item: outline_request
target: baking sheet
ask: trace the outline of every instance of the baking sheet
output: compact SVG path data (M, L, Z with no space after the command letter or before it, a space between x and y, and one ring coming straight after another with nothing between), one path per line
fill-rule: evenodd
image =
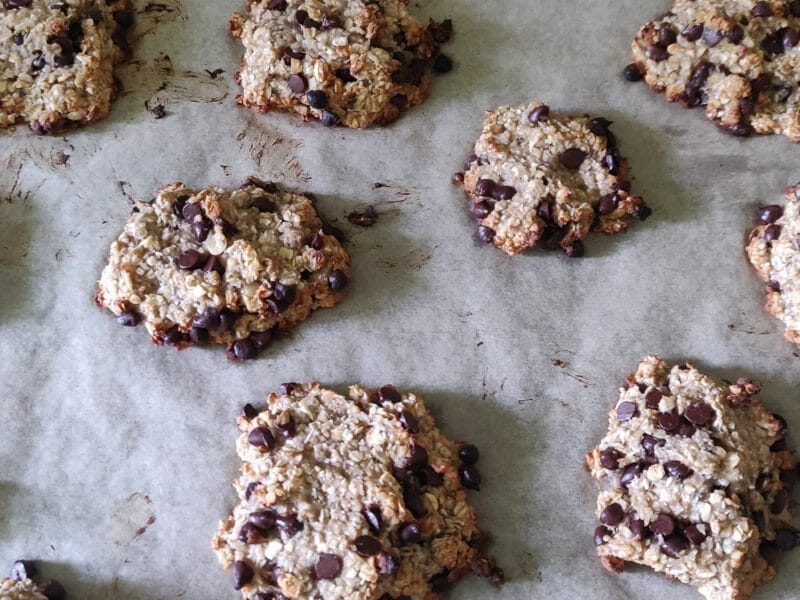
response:
M256 115L235 106L232 78L240 57L240 46L224 31L227 18L243 1L166 0L158 5L140 0L135 62L119 71L125 90L107 121L57 138L32 138L24 127L0 135L0 570L20 556L44 560L46 575L62 579L74 599L237 599L210 548L211 536L236 499L230 486L238 468L233 420L244 402L257 402L284 381L317 379L330 386L393 384L423 394L449 436L474 442L482 449L483 491L472 495L509 582L500 592L474 577L464 581L451 596L457 599L590 598L700 598L692 589L639 568L618 577L602 571L592 545L595 493L582 457L601 437L618 387L646 352L695 363L720 377L749 374L763 384L766 403L800 428L800 350L783 341L781 324L764 313L762 287L744 259L743 241L757 204L780 201L783 188L800 178L800 148L781 137L740 140L727 136L694 112L667 103L644 88L620 80L630 40L640 24L668 9L666 1L531 0L423 2L417 14L453 18L457 35L446 51L455 60L456 70L435 80L431 99L388 128L359 132L304 124L292 115ZM354 266L353 285L344 304L320 312L255 362L229 364L220 348L175 352L151 345L142 329L126 330L91 302L109 245L123 227L132 197L149 197L165 182L235 186L250 173L317 194L321 213L346 229ZM635 188L655 211L651 219L614 238L591 236L583 261L538 251L514 259L475 241L461 191L449 183L479 132L485 108L537 98L559 111L607 116L632 164ZM800 598L800 551L781 559L778 578L753 597L779 599ZM349 225L344 215L372 202L382 216L369 230ZM143 105L164 103L168 116L158 121Z

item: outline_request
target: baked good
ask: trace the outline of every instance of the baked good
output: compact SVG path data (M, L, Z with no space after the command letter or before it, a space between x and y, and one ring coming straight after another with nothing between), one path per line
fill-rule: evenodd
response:
M18 560L13 564L9 578L0 578L0 600L65 600L67 596L66 591L60 583L52 579L36 582L37 576L37 569L34 561L24 560Z
M749 260L765 283L767 300L765 308L769 313L783 321L786 328L785 335L788 340L794 343L800 343L800 183L785 190L785 206L775 205L762 206L758 208L759 224L749 235L746 249Z
M537 244L543 237L550 248L561 247L569 256L582 256L584 252L583 240L591 230L612 234L625 230L632 216L642 220L652 213L640 197L631 193L628 165L617 149L616 138L609 128L611 122L605 119L557 114L541 101L522 106L505 106L489 111L464 173L457 174L457 181L462 183L469 198L471 212L479 222L477 233L481 241L494 244L511 256Z
M134 16L130 0L71 0L67 2L54 2L47 0L0 0L0 127L8 127L26 121L34 133L42 134L60 131L71 125L92 123L106 117L119 86L114 76L114 66L125 58L128 49L127 32L132 25Z
M340 600L436 599L470 569L501 585L504 573L478 549L481 541L475 510L467 503L466 488L479 489L481 480L475 464L480 456L476 447L449 441L439 430L418 396L401 392L389 384L375 391L352 385L347 397L314 384L288 384L269 396L262 412L248 404L238 422L241 433L236 448L244 464L234 486L241 501L221 524L212 545L222 565L232 573L234 586L245 600L320 598Z
M438 56L439 47L451 38L452 26L449 20L422 25L407 10L407 0L250 0L244 12L231 16L228 30L244 44L245 51L236 80L243 89L237 100L241 105L262 112L273 110L294 111L307 120L317 119L327 126L340 124L356 128L387 124L397 119L405 110L424 101L429 94L430 78L426 71L430 65L441 71L449 70L450 59Z
M649 22L640 29L631 45L635 63L625 69L625 78L631 80L644 79L649 87L659 93L664 92L668 100L680 102L687 107L703 106L707 117L735 135L782 133L795 142L800 141L800 94L797 83L800 76L800 2L783 0L675 0L670 11L658 20Z
M619 572L627 561L641 564L697 588L708 600L741 600L748 597L756 586L772 579L776 573L761 553L768 547L786 550L800 544L800 537L791 525L789 494L799 475L794 452L786 449L786 421L765 409L757 395L760 390L750 379L740 377L734 385L703 374L690 364L671 366L659 357L647 356L628 379L615 408L610 411L608 433L586 459L598 487L597 514L601 522L594 534L595 545L606 569Z
M95 303L112 311L121 325L132 326L143 323L155 343L183 349L194 344L226 344L229 359L252 359L281 331L285 331L307 318L313 309L338 304L350 279L349 256L341 244L319 218L313 196L294 193L272 183L250 177L242 187L233 191L214 187L197 190L176 182L161 189L153 201L138 201L120 237L111 246L109 259L98 284Z

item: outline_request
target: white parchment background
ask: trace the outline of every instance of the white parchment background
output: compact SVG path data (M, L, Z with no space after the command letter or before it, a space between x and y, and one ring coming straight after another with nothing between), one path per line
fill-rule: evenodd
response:
M800 148L781 137L741 140L726 136L695 111L686 111L619 77L637 26L667 10L667 1L483 0L424 1L419 14L453 18L456 36L447 49L457 68L434 82L432 98L389 128L366 131L329 130L282 114L255 115L235 106L233 76L241 50L225 31L227 16L244 1L166 0L166 10L140 14L134 62L119 72L126 91L104 123L56 138L33 138L25 128L0 133L0 571L21 555L44 560L46 574L63 580L74 599L234 599L238 596L210 550L210 537L235 500L230 485L238 467L233 420L244 402L257 402L283 381L317 379L332 386L393 384L423 394L449 436L472 441L481 447L484 489L473 497L510 581L501 592L472 577L457 587L456 599L699 598L692 589L641 569L617 577L602 571L592 546L594 489L583 467L583 455L602 435L619 385L646 352L686 360L724 378L747 374L762 382L767 404L800 428L800 351L782 339L782 324L763 313L763 289L743 257L743 242L758 203L779 202L784 187L800 178ZM171 181L234 186L251 173L318 194L321 212L347 231L354 264L353 288L343 305L319 313L252 364L229 364L220 348L176 352L151 345L142 329L126 330L92 304L93 289L109 248L129 213L128 197L151 197L156 188ZM449 182L479 132L485 108L537 98L557 109L609 117L633 168L634 187L655 211L651 219L614 238L592 236L584 261L538 252L512 259L474 240L462 193ZM781 560L779 577L755 598L798 599L799 552ZM383 214L379 223L368 230L350 226L343 216L370 202ZM168 116L158 121L143 108L146 100L165 103ZM204 70L225 72L213 80Z

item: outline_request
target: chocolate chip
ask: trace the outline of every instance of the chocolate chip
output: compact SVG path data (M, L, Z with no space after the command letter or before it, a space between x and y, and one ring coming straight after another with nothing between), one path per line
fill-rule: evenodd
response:
M631 63L624 68L623 73L623 77L626 81L631 82L637 82L642 80L643 76L637 65L635 63Z
M619 467L618 461L624 455L614 448L607 448L599 452L599 460L602 467L611 470L617 470Z
M379 398L381 402L390 402L395 403L402 402L402 396L395 386L391 385L384 385L378 390Z
M469 444L465 444L460 448L459 453L459 459L463 464L468 465L472 465L477 463L480 457L479 449L475 445Z
M248 419L253 419L258 415L258 411L251 403L246 403L243 407L243 416Z
M617 503L612 503L602 511L599 518L602 523L609 526L615 526L621 523L624 518L624 512L621 506Z
M675 520L669 514L661 513L654 521L649 524L649 529L655 534L666 536L672 534L676 526Z
M318 109L322 109L327 108L328 104L328 99L326 93L320 90L311 90L306 93L306 99L309 105L313 108Z
M722 39L722 35L719 31L711 29L706 29L704 28L702 32L702 38L706 45L710 47L714 47L719 44Z
M463 486L468 489L479 491L482 478L480 474L475 467L468 465L462 465L459 469L459 477Z
M260 482L254 481L249 483L245 490L245 497L248 502L250 498L255 490L256 489L260 486Z
M677 430L681 423L681 419L677 409L674 409L670 412L661 412L658 416L658 427L668 432L673 432Z
M659 45L654 45L649 47L647 53L649 58L656 62L661 62L667 60L670 56L668 51L663 47Z
M318 233L314 233L310 240L309 239L308 245L312 248L316 250L320 250L324 248L324 238L321 233L317 232Z
M788 3L788 8L790 12L793 16L800 16L800 0L793 0Z
M25 7L30 7L32 4L32 0L5 0L5 8L10 10L11 9L15 9Z
M763 0L759 0L752 8L750 12L752 16L757 18L764 17L768 17L773 15L772 9L767 1Z
M649 434L643 434L641 440L641 445L645 451L646 455L650 456L654 456L655 448L659 446L663 446L666 444L666 440L653 436Z
M537 216L541 219L547 224L552 223L552 211L550 203L547 199L542 199L539 203L537 207Z
M168 344L173 346L178 345L186 341L187 337L177 326L173 326L173 327L164 332L163 338L164 342Z
M296 290L295 286L284 284L280 282L276 282L273 287L271 296L264 301L274 314L280 314L290 307L296 298Z
M596 211L598 215L604 215L608 214L612 212L616 209L618 205L619 197L615 194L608 194L601 197L596 207Z
M784 210L782 206L778 205L768 205L759 207L758 212L760 220L765 223L773 223L782 217Z
M682 480L687 478L693 474L693 470L689 467L679 461L674 460L666 462L663 466L667 477L674 477Z
M783 34L782 42L785 48L792 48L796 46L800 43L800 35L796 29L792 28L786 28Z
M224 274L225 270L220 258L214 255L210 255L203 264L202 269L203 273L209 273L213 271L217 272L221 275Z
M276 208L276 204L268 198L264 197L259 197L254 200L252 204L253 207L259 210L259 212L275 212Z
M73 64L75 59L74 54L70 53L63 52L58 54L55 54L53 59L56 66L62 67L69 66Z
M362 513L371 531L378 534L381 530L383 524L380 509L376 507L371 507L364 510Z
M256 427L251 430L248 435L248 441L250 445L270 450L275 447L275 440L273 435L269 428L265 427Z
M585 256L585 248L583 242L580 240L574 240L572 244L564 249L566 255L571 258L579 258Z
M228 357L242 360L250 360L256 358L258 354L258 350L252 340L245 338L233 342L229 348Z
M259 529L250 523L244 523L240 529L238 537L240 541L246 544L253 544L262 543L265 536L262 533Z
M406 507L412 514L416 518L421 518L426 514L426 510L420 494L418 490L409 487L409 488L404 489L403 500Z
M535 125L541 122L547 121L549 117L550 108L546 105L543 104L538 106L534 109L528 114L528 119L531 124Z
M291 74L287 80L287 84L291 91L296 94L300 94L306 91L307 87L307 82L305 76L301 74Z
M499 185L494 187L492 191L492 197L497 200L506 200L511 199L515 194L516 196L517 190L512 186L507 186Z
M328 580L336 578L340 574L342 567L342 561L337 555L326 553L321 553L314 567L316 578L322 580Z
M352 550L362 557L370 557L376 555L382 551L382 543L377 539L368 535L363 535L358 537L353 541Z
M658 410L659 405L661 398L662 400L663 394L659 390L655 388L651 388L645 395L645 401L647 408Z
M204 242L207 238L210 231L211 227L210 223L206 220L199 221L192 222L192 230L195 237L198 242Z
M751 98L745 98L739 101L739 105L740 111L743 116L748 116L752 114L755 110L755 101Z
M789 501L789 496L787 490L782 489L775 493L771 507L771 512L776 515L781 513L787 508Z
M565 167L572 170L576 170L579 169L584 160L589 155L584 151L577 148L569 148L560 155L560 163Z
M681 33L687 41L693 42L698 40L703 34L704 29L704 25L702 24L695 24L684 28Z
M632 402L623 402L616 407L616 412L617 420L622 422L628 421L636 415L638 411L636 404Z
M483 226L478 226L477 233L478 237L482 242L487 243L492 243L496 234L495 230L489 227Z
M693 403L684 410L684 415L690 422L699 427L707 425L713 421L716 415L714 409L706 403L701 402L697 403Z
M436 58L433 63L433 70L438 73L444 74L449 72L452 70L453 66L452 60L444 54L439 54Z
M207 344L210 338L209 331L204 328L192 327L189 331L189 337L193 344L198 345L202 345Z
M607 527L603 526L599 526L595 529L594 536L594 542L596 546L604 545L606 542L605 538L613 535L611 531Z
M328 277L328 283L330 288L334 291L339 291L345 288L348 284L349 280L346 274L342 271L337 269L331 272Z
M751 81L751 88L752 92L756 95L762 91L768 89L771 85L772 78L769 74L765 73L759 76Z
M626 487L642 474L644 467L642 463L633 463L628 465L624 468L620 478L620 484L625 487Z
M418 421L414 415L410 411L404 410L400 413L399 420L405 429L411 433L419 433L419 425Z
M797 547L800 547L800 537L797 533L787 529L781 529L776 532L776 536L773 543L776 548L781 551L789 551Z
M181 209L181 215L185 220L190 222L195 220L196 217L202 215L203 211L199 203L195 202L183 202Z
M429 580L429 584L433 592L440 593L445 592L452 587L452 582L450 579L450 574L449 570L445 569L443 571L435 575Z
M321 29L328 30L342 27L341 22L339 18L333 15L324 15L321 24Z
M179 268L186 270L192 270L196 268L201 258L199 253L194 250L187 250L179 255L176 262Z
M620 159L615 150L605 155L603 161L606 168L611 175L617 175L619 172L620 163Z
M10 579L17 581L23 581L27 579L32 579L37 575L37 570L34 562L27 560L17 560L12 565L10 573Z
M39 593L45 596L49 600L66 600L67 594L62 585L57 580L48 580L42 583L37 584L36 588Z
M471 209L472 215L479 219L482 219L488 216L492 211L494 207L489 201L485 200L479 200L472 204Z
M423 487L440 487L444 484L444 479L442 475L436 471L429 465L426 465L416 472L416 476L420 486Z
M252 581L255 574L253 569L249 564L238 560L233 562L231 570L233 576L235 589L239 590Z
M15 33L12 38L13 42L17 45L22 45L24 42L24 35L21 33Z
M138 314L131 311L125 311L116 316L117 323L123 326L130 327L136 326L140 320Z
M777 55L784 53L783 36L783 32L779 30L767 36L762 40L761 45L762 49L766 52Z
M402 542L406 544L411 544L420 543L422 540L421 532L418 524L414 522L400 526L399 536Z
M274 193L278 191L278 187L276 183L270 181L266 181L253 176L249 176L245 178L245 181L243 187L250 186L254 186L259 188L269 193Z
M490 179L480 179L476 184L474 190L477 195L490 197L493 195L493 191L496 185L494 181Z
M37 54L31 63L31 68L35 71L41 70L47 64L45 59L42 55L40 51L36 51Z
M220 321L220 312L216 309L212 307L208 307L201 313L195 316L192 322L193 326L209 329L215 329L219 327Z
M287 8L287 0L269 0L267 7L270 10L277 10L282 11Z
M661 543L660 548L661 552L672 558L678 558L678 556L689 548L689 543L685 537L678 535L674 535L667 538Z
M423 447L416 444L412 444L409 455L406 460L406 467L411 468L424 465L428 462L428 451Z
M771 242L779 238L781 231L781 226L774 224L770 224L765 230L763 235L763 239L767 242Z
M734 26L731 30L726 33L725 36L728 41L733 44L738 44L743 39L744 35L744 30L738 26Z
M636 540L643 540L649 538L652 533L649 528L645 525L644 521L636 518L632 515L628 521L628 526Z
M276 523L279 529L290 537L293 536L303 529L303 524L300 522L295 514L288 514L284 515L276 515Z
M701 523L690 525L684 529L684 534L692 544L699 545L707 538L709 529L708 525Z
M324 110L321 117L321 121L324 126L329 127L336 126L339 122L339 117L334 113L328 110Z
M683 437L688 438L692 437L696 431L696 427L689 421L684 417L683 417L680 425L678 429L678 434Z
M658 30L658 38L660 46L666 47L675 42L677 38L675 31L671 24L662 22Z

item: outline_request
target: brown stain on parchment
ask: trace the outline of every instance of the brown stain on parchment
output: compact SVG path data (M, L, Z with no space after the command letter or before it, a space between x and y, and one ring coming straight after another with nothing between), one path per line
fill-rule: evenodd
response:
M302 183L308 183L312 178L303 168L298 159L296 154L303 146L303 142L298 139L288 139L265 130L249 121L246 126L240 131L236 138L239 143L240 150L250 155L260 171L275 174L275 179L284 180L288 177Z
M69 161L75 148L64 139L53 138L46 141L37 139L31 142L27 148L16 150L4 157L0 156L0 201L9 203L17 201L26 202L31 199L32 192L42 186L43 180L33 189L26 189L21 182L23 172L26 166L31 165L55 173L69 168Z
M116 545L124 545L136 540L144 535L149 527L155 523L157 518L153 502L148 495L138 492L134 492L129 497L118 504L111 518L110 528L113 540Z
M564 374L581 384L585 389L594 384L589 378L579 373L569 370L570 364L566 361L556 358L551 359L551 364L555 367L561 369Z
M769 335L771 332L768 330L759 330L754 326L743 323L729 323L727 326L729 330L739 333L761 335Z
M161 0L159 1L149 1L140 6L136 11L134 23L134 28L130 38L132 42L136 42L148 35L154 34L160 27L171 22L179 21L183 21L187 18L183 11L182 3L178 0Z

